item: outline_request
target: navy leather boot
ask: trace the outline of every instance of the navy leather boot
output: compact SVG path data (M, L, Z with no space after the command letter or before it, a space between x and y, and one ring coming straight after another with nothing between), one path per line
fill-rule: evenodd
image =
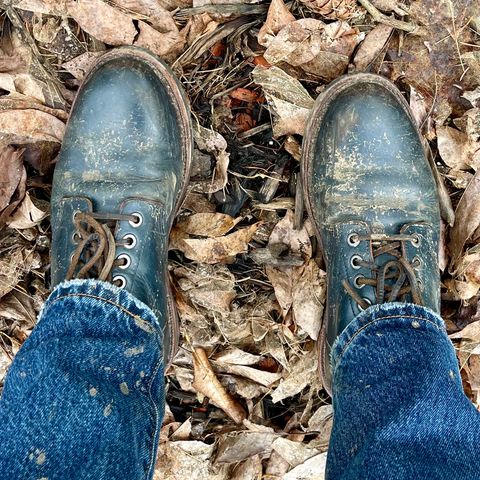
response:
M325 388L331 393L330 351L334 341L355 316L371 305L388 302L408 302L426 306L439 312L440 283L438 264L438 246L440 227L439 203L435 181L407 103L395 86L382 77L369 74L343 76L335 82L318 98L311 114L304 138L302 168L306 207L315 226L322 247L327 270L327 301L319 343L321 374Z
M70 116L59 160L54 173L51 209L52 235L51 267L53 285L72 278L91 278L111 282L127 290L150 307L157 316L164 330L164 350L167 364L177 350L179 333L178 322L169 290L167 266L168 236L175 214L182 201L188 181L193 146L189 107L179 83L164 62L147 51L131 47L114 49L101 57L88 75L79 91Z

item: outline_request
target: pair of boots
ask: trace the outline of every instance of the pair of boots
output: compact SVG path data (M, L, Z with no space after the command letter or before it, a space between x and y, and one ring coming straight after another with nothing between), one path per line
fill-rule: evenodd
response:
M177 350L179 341L178 320L169 290L167 256L169 232L186 190L193 149L189 105L179 83L165 64L148 52L133 48L120 48L105 54L89 74L79 92L71 113L53 183L52 206L52 279L54 285L71 278L94 278L110 282L130 292L152 309L164 331L165 362L169 363ZM302 156L302 172L306 206L322 246L328 277L327 302L320 340L320 365L324 385L331 394L330 350L336 338L360 312L371 305L389 302L410 302L439 312L439 276L437 255L440 225L438 199L434 177L425 156L420 137L404 98L392 84L379 76L362 74L342 77L331 85L317 100L305 132Z

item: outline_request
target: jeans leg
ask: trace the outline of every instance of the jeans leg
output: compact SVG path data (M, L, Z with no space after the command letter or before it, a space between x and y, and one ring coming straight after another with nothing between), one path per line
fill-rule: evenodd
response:
M9 480L149 480L153 474L159 431L164 409L164 383L162 341L162 333L156 318L150 309L127 292L107 283L89 280L74 280L58 286L49 297L40 315L38 324L17 355L9 371L0 403L0 477Z
M371 307L356 318L338 338L332 351L334 423L327 463L327 479L332 480L446 480L465 480L480 479L480 415L464 394L454 349L446 334L442 320L430 310L416 305L393 303Z

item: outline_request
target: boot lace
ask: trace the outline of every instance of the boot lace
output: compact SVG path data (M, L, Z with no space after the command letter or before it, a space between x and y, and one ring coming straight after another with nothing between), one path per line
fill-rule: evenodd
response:
M404 242L409 242L418 247L421 239L415 234L410 235L400 234L389 235L381 234L375 234L361 235L354 233L349 236L348 241L351 246L356 246L363 241L371 242L371 249L373 253L373 261L367 261L358 255L352 256L352 265L354 269L367 268L372 271L372 278L357 275L353 287L345 278L342 282L344 289L362 309L368 308L371 304L359 295L358 290L366 285L375 287L376 304L398 301L405 301L406 296L410 295L414 304L423 305L423 301L415 271L416 266L404 256ZM379 265L378 258L383 255L388 255L394 258Z
M115 256L118 245L132 249L134 237L128 234L120 240L116 240L112 232L115 228L118 221L129 221L132 226L139 226L142 217L137 213L125 214L75 212L73 220L75 227L73 238L77 246L72 256L65 280L89 278L94 278L105 281L111 281L111 270L116 267L127 268L130 258L126 255Z

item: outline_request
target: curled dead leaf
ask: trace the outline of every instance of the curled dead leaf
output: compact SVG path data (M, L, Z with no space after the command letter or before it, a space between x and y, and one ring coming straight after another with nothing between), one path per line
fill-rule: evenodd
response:
M292 77L278 67L265 68L258 65L252 72L253 80L262 87L275 120L273 131L275 136L279 136L287 134L297 134L302 135L314 101L306 90L298 80Z
M260 29L258 36L258 41L260 45L267 46L270 44L276 34L284 27L295 20L295 18L288 8L284 4L283 0L273 0L270 4L266 20L264 24Z
M326 18L336 20L347 20L353 17L362 14L356 0L301 0L308 8Z
M192 352L194 369L194 377L193 388L198 392L209 398L212 402L220 408L237 423L241 423L247 416L243 407L228 394L217 378L211 366L206 353L204 349L196 347Z
M248 227L244 228L222 237L202 239L194 239L190 238L184 233L176 228L172 229L170 240L170 248L174 250L179 250L183 252L186 257L197 262L210 264L221 263L231 263L237 254L248 252L248 245L261 223L257 223Z
M351 27L348 23L341 21L326 24L317 19L307 18L290 23L280 31L278 35L274 38L264 54L265 59L273 65L284 63L300 68L304 72L321 78L327 81L331 81L344 72L348 65L350 57L358 43L362 40L364 35L355 27Z

